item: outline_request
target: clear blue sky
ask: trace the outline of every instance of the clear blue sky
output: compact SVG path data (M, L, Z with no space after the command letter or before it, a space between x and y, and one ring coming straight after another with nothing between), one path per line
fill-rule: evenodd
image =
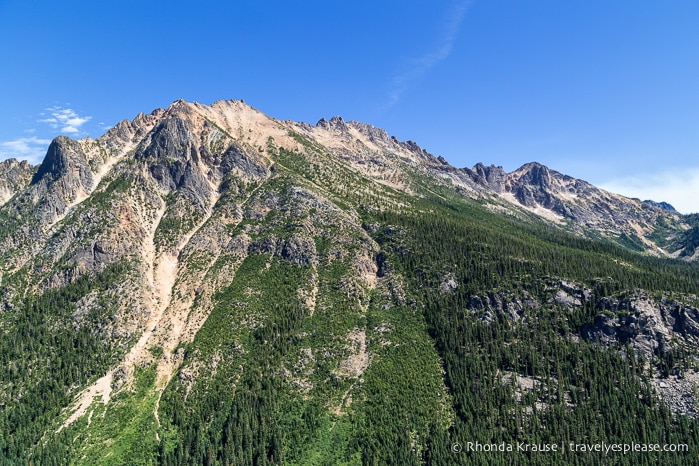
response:
M38 163L50 139L62 133L73 137L98 136L121 119L164 106L179 98L208 104L221 99L241 99L275 118L310 122L335 115L372 123L402 140L411 139L460 168L480 162L504 166L508 172L529 161L540 161L551 168L631 196L669 201L682 211L699 211L699 2L695 0L597 0L349 1L130 1L52 1L0 0L0 159L14 156Z

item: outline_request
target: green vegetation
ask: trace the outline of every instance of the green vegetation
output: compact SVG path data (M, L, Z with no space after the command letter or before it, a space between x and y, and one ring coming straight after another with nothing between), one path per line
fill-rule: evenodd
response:
M678 241L684 248L681 254L682 257L691 257L695 252L697 247L699 247L699 226L694 226L688 230L681 232L680 237Z
M86 384L104 372L123 355L124 347L100 332L115 312L110 303L108 289L123 278L129 269L124 264L118 264L93 277L85 275L61 288L49 290L40 295L18 296L10 303L11 308L1 314L3 332L0 344L0 458L24 458L30 447L38 443L49 426L53 425L64 407L71 402L77 388ZM91 294L104 297L98 306L91 307L78 321L77 302ZM11 295L21 275L3 280L4 296Z
M89 409L89 414L55 435L49 437L46 444L39 445L33 456L33 462L40 464L67 464L67 459L71 458L70 464L79 465L113 465L117 464L144 465L157 464L157 448L159 444L157 424L153 414L158 396L153 389L155 378L155 366L145 367L136 367L131 387L121 391L111 399L108 406L96 401Z
M596 300L615 291L640 287L648 290L697 292L697 267L693 264L675 263L635 255L612 246L539 230L538 226L509 225L501 219L475 223L469 217L435 209L432 216L382 214L379 219L385 227L377 234L386 261L410 280L418 302L424 303L423 312L444 365L457 420L449 431L434 430L426 460L432 464L498 464L598 464L606 458L617 464L681 464L691 458L691 454L664 453L608 457L575 453L540 455L484 453L454 457L449 445L477 440L482 443L577 443L585 441L668 443L688 443L691 452L698 448L697 423L673 417L664 405L657 402L649 384L643 362L627 349L609 350L571 338L597 314ZM495 310L492 320L478 318L471 304L473 297L498 291L505 297L504 307L530 295L540 303L547 303L550 297L549 277L558 277L587 284L596 293L582 308L573 311L552 305L526 310L518 322ZM437 290L446 270L464 285L446 294ZM388 453L379 445L364 458L382 462L397 452ZM534 390L526 392L510 381L519 376L533 381ZM616 256L628 261L626 266L610 259ZM675 365L669 354L661 365ZM401 431L396 429L395 442Z

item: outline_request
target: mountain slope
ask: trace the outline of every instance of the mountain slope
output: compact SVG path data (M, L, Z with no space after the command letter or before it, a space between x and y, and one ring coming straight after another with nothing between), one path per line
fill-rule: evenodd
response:
M8 189L12 194L0 209L0 288L3 296L0 387L0 456L4 463L67 464L440 464L493 459L454 454L452 444L469 442L635 441L697 444L696 404L699 266L693 263L632 252L637 241L670 241L692 231L692 218L608 193L533 163L509 174L495 167L454 168L411 142L400 142L371 125L334 118L311 125L273 119L239 101L221 101L209 106L179 101L166 108L122 122L97 140L55 139L40 168L24 167ZM517 457L519 462L596 464L599 456L580 457L570 452L546 458ZM619 464L687 461L685 456L618 457ZM543 221L532 213L557 215L557 222ZM625 247L598 240L605 233Z

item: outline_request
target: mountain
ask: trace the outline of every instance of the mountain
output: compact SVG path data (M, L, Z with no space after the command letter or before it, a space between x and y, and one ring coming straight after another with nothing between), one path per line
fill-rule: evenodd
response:
M467 177L465 183L472 182L476 184L475 189L485 188L484 195L501 199L544 218L571 232L592 238L604 238L633 249L665 257L690 257L695 260L694 251L677 237L692 227L686 217L681 215L668 204L629 198L602 190L586 182L557 172L537 163L529 163L510 173L505 173L501 167L488 167L478 164L471 169L465 168L461 170Z
M598 464L606 455L565 450L542 456L519 452L460 452L472 442L489 445L610 443L685 444L689 451L614 455L616 464L685 464L699 445L696 385L699 380L699 265L695 260L697 218L680 214L664 205L624 198L531 162L509 174L499 167L456 168L410 141L403 142L370 125L335 117L313 125L273 119L241 101L220 101L208 106L179 100L168 107L121 122L98 139L55 138L39 168L11 160L2 163L0 222L0 464L351 464L435 464L512 462L519 464Z
M683 236L694 225L668 204L629 198L602 190L584 181L564 175L535 162L529 163L510 173L497 166L487 167L480 163L471 168L456 169L442 158L436 158L412 141L402 143L388 136L385 131L360 122L344 122L341 117L334 117L329 121L321 119L315 127L287 122L293 126L295 131L321 143L356 169L369 178L408 193L414 192L412 178L419 176L453 186L464 196L484 201L491 209L530 212L558 225L565 230L591 238L605 238L632 249L666 257L681 257L696 260L695 250Z

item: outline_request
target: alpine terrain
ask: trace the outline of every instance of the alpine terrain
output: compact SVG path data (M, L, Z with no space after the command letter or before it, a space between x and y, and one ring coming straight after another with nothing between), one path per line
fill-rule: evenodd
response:
M10 159L0 163L0 465L275 465L626 464L630 465L691 464L699 453L699 215L680 215L668 204L622 197L532 162L510 173L493 165L456 168L410 141L402 142L371 125L335 117L313 125L273 119L241 101L219 101L210 106L180 101L119 124L97 139L55 138L40 167ZM586 451L572 446L600 444L680 446L678 450Z

